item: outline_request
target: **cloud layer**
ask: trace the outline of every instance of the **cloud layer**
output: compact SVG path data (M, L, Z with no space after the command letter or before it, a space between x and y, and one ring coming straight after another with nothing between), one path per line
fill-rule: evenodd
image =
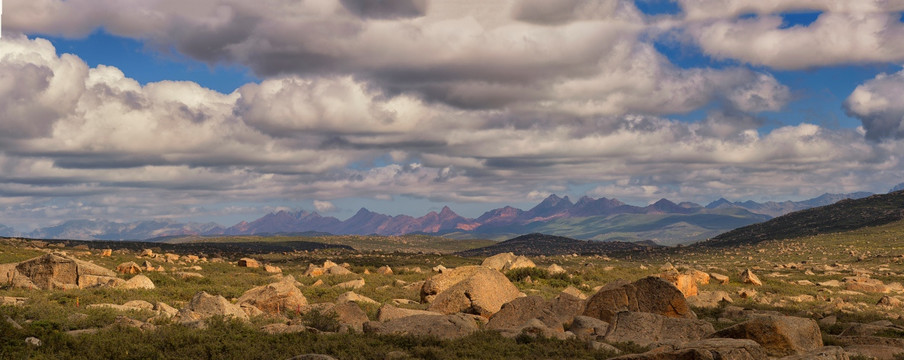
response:
M848 113L863 120L863 129L829 129L810 124L777 125L765 131L761 113L780 111L793 99L792 90L764 69L743 64L789 69L845 63L902 61L893 40L901 27L890 13L903 8L894 2L806 2L733 1L723 8L706 1L680 1L682 14L652 18L641 13L631 1L449 1L407 0L375 2L351 0L283 1L217 1L24 0L7 2L4 40L0 41L0 222L20 224L86 217L123 219L190 216L211 217L262 211L257 205L277 201L310 201L320 211L336 211L335 199L405 196L439 202L506 202L528 200L534 195L587 187L593 195L642 201L667 197L705 202L721 195L737 199L882 189L901 181L902 109L895 100L904 90L901 74L883 75L860 86L845 103ZM139 38L161 51L174 51L206 62L246 65L264 79L225 95L191 82L166 81L142 85L112 66L90 67L76 56L58 53L48 41L13 33L83 36L100 27L116 35ZM674 37L695 44L710 56L737 60L739 65L685 68L673 64L655 48L654 39ZM778 13L806 9L824 11L811 26L782 28ZM698 122L678 121L672 117L696 111L707 112Z

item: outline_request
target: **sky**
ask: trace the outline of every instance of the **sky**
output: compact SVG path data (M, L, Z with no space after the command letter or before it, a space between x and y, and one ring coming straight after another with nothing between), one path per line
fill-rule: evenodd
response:
M24 231L73 219L214 221L227 226L281 209L306 210L345 219L362 207L381 213L419 215L448 205L461 215L473 217L505 204L528 209L550 194L616 198L640 206L663 198L704 203L723 197L732 200L801 200L825 193L884 192L904 180L904 22L904 0L260 0L4 0L0 44L0 223Z

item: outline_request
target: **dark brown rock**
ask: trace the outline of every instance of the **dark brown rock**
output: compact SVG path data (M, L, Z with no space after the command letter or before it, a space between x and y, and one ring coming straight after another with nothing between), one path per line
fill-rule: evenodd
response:
M611 323L616 313L621 311L642 312L652 313L675 318L696 318L696 316L690 309L683 294L672 284L658 277L651 276L631 283L619 282L607 285L588 300L583 315L597 318Z

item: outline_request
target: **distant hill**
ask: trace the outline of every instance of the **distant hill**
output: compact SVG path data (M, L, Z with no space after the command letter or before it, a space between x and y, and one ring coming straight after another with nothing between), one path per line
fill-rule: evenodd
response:
M534 233L521 236L485 247L457 252L456 255L467 257L481 257L490 256L501 253L511 252L517 255L534 256L543 255L547 256L572 254L585 255L602 255L614 253L644 251L656 247L645 244L612 241L608 242L592 241L585 241L564 237Z
M17 235L14 229L10 227L0 224L0 236L9 237L15 236Z
M900 191L904 190L904 183L901 183L897 185L890 190L889 189L889 193L894 192Z
M734 202L721 198L707 205L707 209L741 208L757 214L769 215L771 217L775 217L801 210L822 206L829 205L845 199L857 199L867 197L874 194L865 191L845 194L824 194L818 197L807 200L796 202L792 201L776 202L772 201L760 203L754 201Z
M740 228L727 232L707 241L695 245L701 246L727 246L758 243L762 241L784 239L854 230L866 227L882 225L898 221L904 219L904 190L891 193L876 195L860 199L843 200L831 205L794 212L765 222Z

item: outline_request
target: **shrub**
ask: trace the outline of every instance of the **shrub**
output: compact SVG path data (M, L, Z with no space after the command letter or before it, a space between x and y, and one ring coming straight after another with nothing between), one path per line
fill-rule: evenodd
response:
M334 312L329 311L323 312L318 309L314 309L302 315L301 318L303 324L321 331L328 332L337 332L340 328L340 323L338 320L338 315Z

